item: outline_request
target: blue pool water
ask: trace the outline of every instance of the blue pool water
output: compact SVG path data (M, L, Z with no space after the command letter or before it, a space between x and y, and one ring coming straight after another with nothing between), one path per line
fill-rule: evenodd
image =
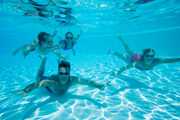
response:
M120 34L122 37L134 51L140 52L143 48L155 48L158 57L180 57L180 2L179 0L150 0L148 3L136 2L137 0L108 0L65 0L73 10L73 14L78 21L76 24L65 26L57 24L53 18L41 18L37 16L23 16L23 11L17 8L18 5L27 9L31 7L26 4L22 4L19 0L0 0L0 34L1 38L0 53L0 120L90 120L180 120L180 63L160 65L149 71L140 71L136 69L131 69L124 72L118 77L111 76L108 72L112 70L116 70L126 64L123 61L118 59L114 56L107 54L109 50L116 51L123 53L124 50L116 35ZM48 93L45 89L38 89L32 92L27 96L23 97L14 91L22 89L27 85L35 81L35 77L40 63L40 60L37 53L30 54L25 60L21 55L12 56L12 51L20 46L30 42L34 39L40 31L44 31L52 33L54 29L58 29L58 36L63 37L64 33L68 31L72 31L76 35L81 32L80 38L76 47L76 56L72 55L71 51L64 52L72 65L72 75L82 76L100 83L104 83L110 81L112 85L106 86L104 90L100 90L83 85L72 86L65 95L59 96ZM57 59L53 54L49 54L46 67L46 74L49 75L56 73L57 69ZM45 0L33 0L41 3L48 2ZM57 37L54 42L59 42ZM26 2L29 0L21 0Z

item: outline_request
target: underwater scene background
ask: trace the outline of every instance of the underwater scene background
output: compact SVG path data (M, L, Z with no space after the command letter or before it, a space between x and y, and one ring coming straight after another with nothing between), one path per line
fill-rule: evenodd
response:
M123 61L110 54L109 51L117 51L121 53L125 52L123 47L117 36L119 35L124 39L131 49L137 52L141 52L145 48L154 48L158 57L180 57L180 0L66 0L62 1L58 0L52 0L55 4L49 5L51 10L59 14L59 7L64 7L72 9L73 22L63 23L53 16L28 15L24 13L30 10L36 11L32 3L36 3L39 5L45 5L50 2L47 0L0 0L0 39L1 37L0 52L0 120L10 120L14 119L19 120L180 120L180 63L169 64L165 64L157 66L152 70L142 71L135 69L131 69L124 72L118 77L111 76L108 72L117 70L126 65ZM55 30L59 31L53 42L58 43L60 38L64 37L65 33L70 31L76 36L80 33L80 37L75 47L76 55L72 54L71 50L61 52L71 62L72 68L71 74L94 80L100 83L104 83L110 81L111 85L106 86L104 90L101 90L87 86L81 85L72 86L65 95L61 96L54 95L42 88L36 90L25 96L18 95L15 91L22 89L27 85L35 81L36 73L39 67L41 61L37 52L32 53L25 58L20 54L13 56L12 51L23 45L31 42L37 37L38 33L44 31L52 34ZM57 72L57 57L50 52L47 56L46 75L50 75Z

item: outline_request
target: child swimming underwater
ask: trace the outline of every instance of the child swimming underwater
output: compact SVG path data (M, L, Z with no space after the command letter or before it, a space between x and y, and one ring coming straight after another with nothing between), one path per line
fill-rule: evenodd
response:
M129 47L121 37L122 36L119 36L119 40L120 40L126 52L123 54L116 52L113 53L113 55L114 55L121 59L125 62L127 63L127 65L121 68L116 72L118 73L115 73L113 72L114 75L120 75L122 72L131 68L135 68L141 70L141 71L146 70L151 70L156 66L161 64L165 64L172 63L180 62L180 58L158 58L156 57L156 53L154 49L150 48L147 48L142 51L142 53L137 53L131 50Z
M51 34L50 34L46 32L40 32L37 37L38 38L33 41L31 42L33 43L26 44L21 47L16 49L16 50L13 51L13 55L15 55L20 52L21 52L24 57L28 56L31 53L37 50L37 53L38 51L40 57L44 57L46 55L50 52L54 53L55 54L59 57L59 59L63 58L64 60L64 58L55 48L54 50L53 38L57 33L57 31L55 31L52 36Z

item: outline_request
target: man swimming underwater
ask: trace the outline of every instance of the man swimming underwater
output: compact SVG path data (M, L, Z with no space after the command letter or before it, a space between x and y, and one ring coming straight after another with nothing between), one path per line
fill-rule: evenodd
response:
M65 61L61 61L58 66L58 73L47 77L48 76L44 76L45 68L46 58L43 58L41 63L40 68L38 71L36 79L37 81L29 85L22 90L21 90L17 93L24 95L26 95L35 89L40 88L45 88L50 92L54 94L61 95L65 94L72 85L79 84L86 85L100 89L104 89L105 85L103 84L99 84L91 80L86 79L79 77L70 75L70 71L71 67L69 62Z

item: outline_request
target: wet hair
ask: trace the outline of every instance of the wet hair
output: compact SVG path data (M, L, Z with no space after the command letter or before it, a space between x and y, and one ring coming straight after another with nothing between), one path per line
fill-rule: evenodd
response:
M45 32L40 32L38 35L38 41L39 45L43 45L41 44L46 41L46 36L50 36L50 34Z
M61 70L59 69L63 67L66 68L67 72L67 74L70 74L71 65L70 64L68 61L62 60L63 61L59 62L58 69L59 72Z
M67 36L69 34L71 34L73 37L73 33L72 32L68 32L64 35Z
M154 53L153 54L154 57L156 53L154 49L150 48L146 48L148 49L144 49L142 55L143 58L150 53Z

